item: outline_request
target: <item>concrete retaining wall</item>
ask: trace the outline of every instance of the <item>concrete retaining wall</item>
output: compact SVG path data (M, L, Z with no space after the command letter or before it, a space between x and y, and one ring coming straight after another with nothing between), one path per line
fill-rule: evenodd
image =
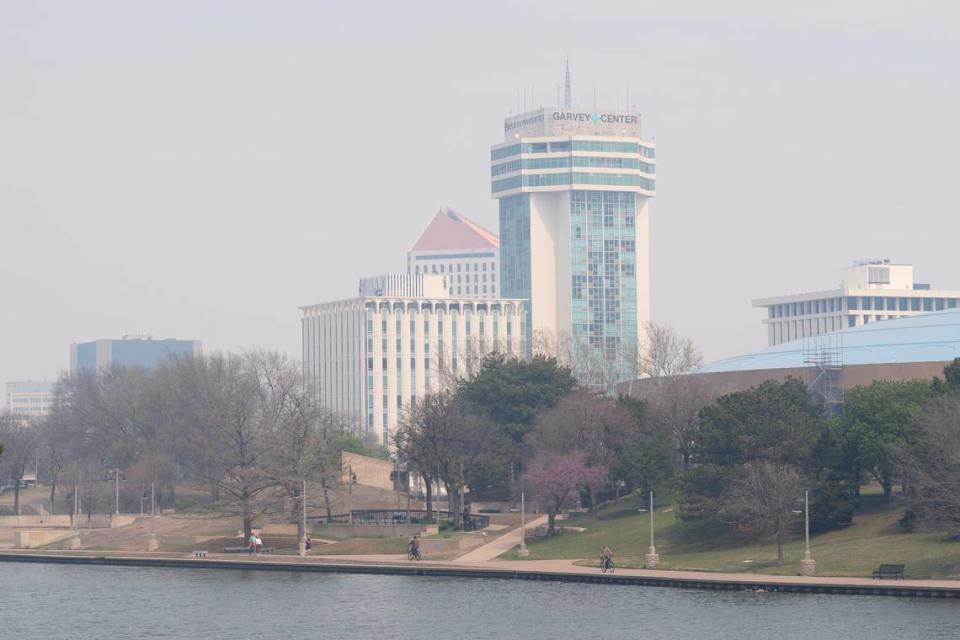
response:
M19 527L42 528L50 527L57 528L70 527L72 524L70 515L47 515L43 516L33 515L23 515L21 516L0 516L0 527ZM133 515L104 515L93 515L89 523L92 528L113 528L131 525L139 516ZM79 515L77 519L77 525L81 528L88 528L88 520L86 515Z
M66 530L50 530L18 530L14 532L14 544L16 548L23 549L28 549L40 547L71 537L73 535L72 531Z
M386 525L366 524L312 524L310 531L313 536L323 538L341 539L352 538L410 537L427 529L428 525L410 524L390 524Z

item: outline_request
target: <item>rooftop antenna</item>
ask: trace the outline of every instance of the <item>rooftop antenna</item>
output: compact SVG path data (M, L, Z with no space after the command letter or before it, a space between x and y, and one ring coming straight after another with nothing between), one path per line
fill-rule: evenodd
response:
M557 94L556 103L558 107L562 105L561 91L561 87L560 83L556 83L556 92Z
M571 79L569 61L569 55L566 58L565 83L564 108L572 108L572 102Z

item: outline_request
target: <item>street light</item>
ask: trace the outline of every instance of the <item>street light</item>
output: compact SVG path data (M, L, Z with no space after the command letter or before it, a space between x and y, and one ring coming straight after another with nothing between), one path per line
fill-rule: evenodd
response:
M655 568L659 563L659 555L656 551L654 540L654 495L651 489L649 499L650 523L650 546L648 552L644 557L644 564L645 568Z
M816 567L816 563L811 554L810 547L809 524L809 492L805 490L804 503L805 531L805 550L804 557L801 561L801 574L805 576L811 576L815 575Z
M521 511L520 546L517 554L521 557L526 557L530 554L525 544L525 496L523 491L521 491Z

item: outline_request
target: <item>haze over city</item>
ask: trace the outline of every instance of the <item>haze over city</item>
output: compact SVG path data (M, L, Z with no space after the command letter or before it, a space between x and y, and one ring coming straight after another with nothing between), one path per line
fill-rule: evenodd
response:
M960 52L952 5L860 2L780 8L771 16L766 3L606 3L601 9L578 3L487 3L472 10L441 3L370 8L355 3L162 3L6 3L0 13L0 209L3 242L0 270L5 299L0 320L0 380L51 379L68 366L69 343L133 333L202 340L206 351L262 346L300 355L299 305L355 296L357 277L404 269L404 255L440 206L450 206L496 231L498 203L490 197L490 145L501 142L504 116L555 101L565 59L569 56L575 105L639 109L645 137L657 142L658 188L651 205L652 317L693 340L710 360L765 346L766 334L751 298L835 287L839 269L857 258L883 257L916 264L918 280L949 288L960 286L953 243L960 226L953 202L953 153L960 143L958 77Z

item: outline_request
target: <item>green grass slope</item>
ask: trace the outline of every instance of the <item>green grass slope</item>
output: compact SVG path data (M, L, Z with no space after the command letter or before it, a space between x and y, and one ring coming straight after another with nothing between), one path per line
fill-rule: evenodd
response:
M927 532L905 532L897 523L903 509L895 501L887 506L879 495L864 495L852 526L815 536L811 540L812 555L817 562L817 574L827 576L868 576L881 563L905 564L907 578L960 578L960 542L949 542L942 534ZM803 554L802 520L798 518L797 536L784 543L784 567L776 567L776 545L771 542L751 540L716 521L684 523L676 519L671 507L658 507L654 516L656 546L661 560L660 568L667 569L730 572L754 572L789 575L798 575ZM583 532L570 532L546 539L528 540L529 559L585 559L595 565L603 544L611 546L619 567L641 567L649 544L649 513L638 513L639 498L632 496L602 509L598 517L579 514L561 524L586 528ZM512 550L504 558L519 559Z

